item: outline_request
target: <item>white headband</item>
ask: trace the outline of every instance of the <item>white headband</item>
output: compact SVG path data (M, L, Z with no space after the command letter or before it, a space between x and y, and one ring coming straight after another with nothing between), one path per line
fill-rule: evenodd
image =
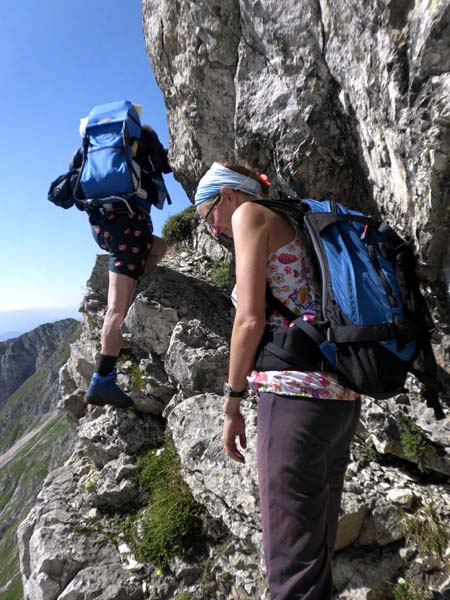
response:
M261 184L256 180L241 174L226 167L215 161L208 171L201 179L198 185L195 197L195 205L197 206L218 194L223 186L228 186L233 189L255 196L260 196L262 189Z

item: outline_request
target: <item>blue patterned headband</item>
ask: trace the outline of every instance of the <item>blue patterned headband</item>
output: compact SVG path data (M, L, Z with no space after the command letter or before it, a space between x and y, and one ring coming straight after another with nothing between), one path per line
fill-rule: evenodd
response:
M244 193L256 196L260 196L262 190L261 185L258 181L227 168L219 163L214 162L208 171L200 180L195 196L195 205L197 206L219 194L222 187L227 186L234 190L238 190Z

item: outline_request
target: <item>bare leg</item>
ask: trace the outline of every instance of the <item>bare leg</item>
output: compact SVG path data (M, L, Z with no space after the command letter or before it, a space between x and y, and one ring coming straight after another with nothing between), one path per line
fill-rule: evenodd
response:
M163 257L167 250L167 245L165 241L157 236L153 236L153 242L152 247L145 266L144 274L148 274L155 268L158 263Z
M109 277L108 300L108 306L103 325L101 336L101 353L105 355L118 356L121 348L122 338L121 339L120 329L131 302L132 297L137 285L137 280L121 274L109 271Z

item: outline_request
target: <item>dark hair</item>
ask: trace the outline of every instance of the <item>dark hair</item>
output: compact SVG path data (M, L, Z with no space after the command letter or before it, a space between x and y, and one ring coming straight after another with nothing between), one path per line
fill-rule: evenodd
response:
M229 169L247 177L251 178L257 181L261 186L261 195L264 199L268 196L270 184L266 176L262 174L258 171L245 164L226 163L224 166Z

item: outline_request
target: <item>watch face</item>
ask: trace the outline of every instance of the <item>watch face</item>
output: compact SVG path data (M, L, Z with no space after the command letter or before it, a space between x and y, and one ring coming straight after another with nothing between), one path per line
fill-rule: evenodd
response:
M223 390L223 394L225 395L229 395L232 390L230 384L228 383L224 383Z

